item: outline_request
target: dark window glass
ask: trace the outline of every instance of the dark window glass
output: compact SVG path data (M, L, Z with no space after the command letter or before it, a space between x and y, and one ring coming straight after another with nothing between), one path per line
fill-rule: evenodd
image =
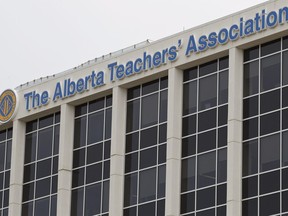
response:
M105 115L105 139L107 139L111 138L111 130L112 126L111 128L112 122L112 108L108 109L104 112L106 112Z
M26 203L22 205L22 216L33 216L33 202L28 202L30 203Z
M259 57L259 46L254 46L256 47L253 47L244 51L244 62L247 61L252 60Z
M37 163L37 173L36 177L37 179L45 177L51 175L51 159L47 159L42 161L41 161Z
M199 80L199 102L198 107L199 105L199 110L202 110L207 109L213 107L217 105L217 76L216 74L214 75L203 78Z
M55 124L58 123L60 123L60 116L61 118L60 112L56 112L58 113L55 113Z
M165 197L165 188L166 184L165 186L166 180L166 166L164 165L162 166L160 166L158 170L158 190L157 197L160 198Z
M147 127L156 124L158 121L158 94L156 93L157 94L150 95L142 98L141 113L141 128Z
M102 212L108 212L109 208L109 181L105 181L103 184L103 193L102 208Z
M243 176L245 176L257 173L258 171L258 140L251 140L253 141L245 142L243 145Z
M288 84L288 52L286 51L287 52L283 52L282 57L282 75L283 73L282 77L283 81L282 79L283 86L284 85Z
M223 128L219 128L218 131L218 147L222 147L227 145L227 127L221 127Z
M44 117L39 119L39 129L45 127L46 127L53 124L53 119L54 115L48 115L50 116L46 116Z
M217 109L211 109L213 110L206 111L198 114L198 132L210 129L216 127L216 115Z
M6 162L5 169L10 169L11 165L11 158L12 144L12 140L8 140L10 141L7 141L6 146Z
M89 112L91 112L105 108L104 107L104 102L105 102L104 98L102 98L89 102Z
M196 112L197 110L197 81L192 81L194 82L191 82L184 84L183 89L183 115L187 115L187 114Z
M160 80L160 89L168 88L168 76L164 77L163 76Z
M182 130L182 136L185 136L190 134L194 134L196 131L196 115L191 115L193 116L189 116L184 118L183 119L182 125L183 123Z
M80 146L85 146L86 140L86 117L82 117L78 119L75 119L74 137L74 149L77 148L82 147Z
M258 205L257 198L255 199L244 201L242 203L242 215L249 216L256 216L258 211Z
M79 168L81 169L73 170L72 175L72 187L75 187L80 186L84 184L84 168Z
M288 210L288 204L287 206L288 200L288 191L286 191L282 193L282 212L287 212ZM287 214L286 214L282 216L287 216Z
M93 184L95 185L88 186L86 187L85 196L85 215L96 215L100 213L101 203L101 184Z
M139 127L139 121L140 103L140 99L133 101L127 103L127 117L126 121L127 129L126 127L127 132L133 131L138 129Z
M108 179L110 176L110 161L108 160L109 161L105 161L104 164L103 179Z
M276 52L281 50L281 39L276 39L278 40L271 41L261 45L261 56L263 56Z
M133 205L137 203L137 180L138 175L136 172L135 174L127 175L126 174L125 179L124 194L125 192L124 199L124 206L128 206Z
M194 211L195 209L195 194L193 191L192 193L184 194L181 195L181 214L182 214Z
M260 198L260 215L263 216L268 216L276 214L280 212L280 194L278 193L276 194L274 194L266 196Z
M44 198L46 199L41 199L36 201L35 204L35 214L33 215L49 216L49 198Z
M218 126L221 126L227 124L228 118L228 105L224 105L226 106L219 107L218 110Z
M287 189L288 187L288 169L286 168L287 169L283 169L282 172L282 189Z
M110 141L106 141L104 147L104 159L106 159L110 158L111 148L111 141L109 140Z
M288 133L287 131L283 133L282 138L282 166L287 166L288 164Z
M261 135L262 135L274 132L280 130L280 112L276 112L269 114L265 115L260 118L260 131Z
M142 130L140 134L141 138L140 139L140 147L143 148L144 148L155 145L157 142L157 127L152 127L154 128L145 129L147 130Z
M216 147L216 130L211 130L213 131L207 131L209 132L202 133L198 135L198 153L199 153L213 149L217 148Z
M32 200L34 195L34 182L32 182L32 183L24 185L23 186L23 190L22 201L24 202L30 200Z
M89 164L100 161L103 159L103 143L99 143L101 144L98 144L91 146L87 148L87 164ZM83 155L83 162L86 162L84 161L85 159L85 150L83 149L84 154ZM76 152L77 151L74 151L74 155ZM80 152L82 150L81 148Z
M138 168L138 154L137 152L135 153L129 154L125 156L125 173L126 173L137 170Z
M218 207L217 210L217 216L226 216L226 206L220 206L222 207Z
M284 110L282 112L282 129L287 129L288 127L288 109Z
M197 210L198 210L214 206L215 204L215 187L212 187L210 188L197 191Z
M88 116L88 133L87 144L95 143L100 141L103 140L104 119L104 118L104 111L99 111L101 112L94 113Z
M100 181L102 177L102 163L97 163L99 164L96 164L89 166L86 167L86 184L92 183L93 182Z
M112 106L112 99L113 101L112 95L108 95L110 96L106 96L106 107Z
M6 171L5 173L5 177L4 188L9 188L10 182L10 171Z
M33 181L35 178L35 163L32 164L24 166L24 183L31 181ZM1 182L0 185L1 185L0 187L3 186L3 182ZM1 180L3 178L1 177L0 177Z
M85 149L79 149L81 150L74 151L73 154L73 168L83 166L85 163Z
M189 191L195 189L195 157L191 157L193 158L190 158L182 160L181 175L181 192Z
M276 55L270 56L262 59L261 62L261 69L260 73L261 81L260 79L261 85L261 91L265 91L279 86L280 84L280 67L281 69L280 62L280 54L278 54Z
M288 96L288 87L286 87L282 89L282 106L283 108L288 106L288 98L287 100Z
M0 144L0 171L3 171L4 169L5 155L5 142L1 143Z
M36 155L36 147L37 133L34 133L26 135L25 140L26 138L25 143L25 163L29 163L30 162L35 161Z
M56 175L52 177L52 188L51 193L57 193L58 181L58 176Z
M45 129L38 132L38 154L37 158L38 160L44 158L48 157L52 155L52 151L53 133L53 128L51 127L46 129Z
M259 89L259 62L257 61L255 61L244 65L244 97L258 93Z
M160 123L166 121L167 121L167 111L168 95L168 90L167 90L160 92L160 106L159 121Z
M58 157L54 157L53 160L53 171L52 169L53 174L56 174L58 171Z
M0 131L0 142L5 140L6 138L6 130L2 130L4 131ZM27 129L27 126L26 127Z
M227 71L221 72L219 75L219 94L218 105L223 104L228 102L228 69Z
M82 215L83 213L83 207L84 193L84 189L82 188L78 188L80 189L73 190L72 193L71 210L71 216L75 216Z
M51 198L51 211L50 216L57 216L57 195L53 196Z
M138 209L138 216L155 216L155 202L151 203L145 204L144 205L140 205Z
M161 124L163 125L159 125L159 143L162 143L167 141L167 124Z
M201 65L199 67L199 75L202 76L212 73L217 71L217 62L219 61L215 60Z
M124 209L124 216L136 216L137 207L136 209L136 207L132 207L134 208Z
M202 211L197 213L197 216L214 216L215 214L215 209L210 209L208 210Z
M192 136L187 138L182 139L182 157L185 157L190 155L194 155L196 152L196 136Z
M37 129L37 125L38 121L36 120L32 121L31 121L26 124L26 133L28 133ZM6 137L5 132L5 131L3 133ZM5 139L4 137L3 141Z
M209 153L208 153L198 156L198 188L204 187L215 184L216 168L216 154L215 152L211 152Z
M258 95L247 99L245 99L243 101L243 118L248 118L254 116L258 114Z
M243 122L243 138L244 140L249 139L255 137L259 136L258 135L258 117L256 118L250 119Z
M254 176L252 177L246 178L242 180L242 198L247 198L255 196L257 196L258 192L258 176Z
M82 104L80 105L75 107L75 117L82 115L87 113L87 104L85 103L86 104Z
M140 96L140 86L137 86L129 89L128 90L127 95L128 93L127 99L129 100Z
M144 150L140 152L140 169L146 168L147 167L156 165L157 161L157 147L152 147L154 148L151 148Z
M165 163L166 161L166 144L161 145L159 146L158 159L158 164Z
M45 178L47 179L40 180L36 182L36 189L35 198L37 198L48 195L49 193L50 195L50 178Z
M144 84L142 86L142 95L148 94L153 92L159 90L159 81L158 79Z
M268 136L261 139L260 150L260 167L261 171L265 171L280 167L280 136L279 134L275 134L275 135Z
M274 110L276 110L280 108L280 90L276 90L276 91L269 92L261 95L260 98L260 112L263 113L268 112Z
M11 139L13 134L13 128L9 128L7 132L7 139Z
M156 168L152 168L152 169L141 171L139 175L139 203L140 203L155 199L156 197Z
M222 70L229 67L229 56L225 56L227 57L220 58L219 61L219 70Z
M60 125L56 125L54 128L54 141L53 154L55 155L59 153L59 142L60 138L59 140L60 136Z
M139 132L135 132L135 133L127 135L126 138L126 153L137 150L139 147Z
M286 49L288 48L288 36L284 36L286 37L283 37L283 47L281 48Z
M197 71L198 73L198 67L195 67L188 69L184 71L184 76L183 78L184 82L190 80L197 78L198 76Z
M217 205L221 205L226 203L227 197L227 185L225 184L221 184L223 185L219 185L217 188Z
M218 183L223 182L225 182L227 179L227 149L225 148L226 149L222 149L218 151L218 168L217 173Z
M157 202L157 216L165 216L165 200L161 200Z
M280 190L280 172L279 170L277 171L271 172L263 174L260 175L260 194L263 194L272 192ZM270 183L273 182L272 184Z

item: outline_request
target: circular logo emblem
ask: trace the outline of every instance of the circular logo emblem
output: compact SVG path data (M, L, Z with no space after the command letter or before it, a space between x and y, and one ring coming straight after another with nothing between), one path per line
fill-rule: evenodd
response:
M16 108L17 101L15 92L12 90L8 89L3 92L0 97L0 123L5 123L12 119L14 116L14 115Z

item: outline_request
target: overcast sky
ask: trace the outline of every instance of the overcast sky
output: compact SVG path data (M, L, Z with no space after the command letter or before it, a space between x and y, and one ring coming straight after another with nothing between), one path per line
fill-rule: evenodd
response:
M149 39L154 41L173 34L224 16L263 2L264 0L181 0L145 0L141 1L133 0L19 0L0 0L0 93L9 87L13 89L22 84L44 76L51 75L67 70L87 61Z

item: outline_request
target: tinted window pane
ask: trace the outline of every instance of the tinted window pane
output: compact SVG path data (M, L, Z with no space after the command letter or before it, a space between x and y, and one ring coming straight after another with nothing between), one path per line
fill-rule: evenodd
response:
M157 216L165 216L165 200L161 200L157 202Z
M99 143L101 144L98 144L91 146L87 148L87 164L88 164L92 163L97 162L103 159L103 143ZM85 154L84 156L83 154L84 158L82 159L85 159ZM85 153L84 149L83 152ZM74 154L76 152L75 150Z
M48 195L49 193L50 195L50 178L45 179L41 180L40 180L36 182L36 189L35 198L37 198Z
M139 206L138 213L139 216L155 216L155 202L151 203L150 203Z
M80 186L84 184L84 168L80 168L82 169L74 170L73 169L72 176L72 187L75 187Z
M248 61L259 57L259 46L254 46L256 47L253 47L244 51L244 61Z
M1 142L3 143L0 143L0 171L3 171L4 169L5 155L5 142Z
M166 180L166 166L164 165L162 166L160 166L158 170L158 193L157 197L160 198L165 197L165 190L166 188L165 189L166 184L165 186Z
M190 155L194 155L196 152L196 136L192 136L187 138L182 139L182 157L185 157Z
M158 157L158 164L165 163L166 161L166 144L161 145L159 146Z
M54 128L54 145L53 154L55 155L59 153L59 146L60 130L60 125L56 125Z
M258 172L258 142L257 140L253 140L243 144L243 176L250 175Z
M280 112L276 112L274 113L270 113L272 114L265 115L260 118L260 129L261 135L262 135L274 132L280 130Z
M244 65L244 97L247 96L252 95L256 93L258 93L259 85L259 62L257 61L255 61Z
M195 189L195 157L191 157L193 158L190 158L182 160L181 175L181 192L189 191Z
M159 143L162 143L167 141L167 124L161 124L163 125L159 125Z
M22 215L25 216L33 216L33 202L31 202L29 203L23 204L22 207Z
M140 101L139 99L128 103L127 104L127 117L126 122L127 128L127 132L133 131L138 129L139 127L139 119L140 105Z
M193 211L195 210L195 193L194 192L190 193L181 195L181 214Z
M103 195L102 208L102 212L107 212L109 209L109 181L105 181L103 184Z
M86 141L86 117L81 117L83 118L75 119L74 140L74 148L77 148L85 145Z
M24 183L27 182L31 181L35 179L35 164L36 163L24 166ZM2 190L3 182L0 183L1 186L0 186ZM1 179L3 178L1 177L0 177Z
M288 127L288 109L284 110L282 112L282 129L287 129Z
M190 80L197 78L198 67L193 67L195 68L191 68L184 71L184 79L183 77L184 82Z
M137 150L139 147L139 132L135 132L137 133L130 134L126 136L126 153Z
M201 65L199 67L199 75L202 76L206 75L210 73L216 72L217 70L217 62L219 61L215 60Z
M247 198L255 196L258 194L258 176L254 176L252 177L243 179L242 182L242 198Z
M167 111L168 95L168 90L167 90L160 92L160 108L159 119L160 123L166 121L167 121Z
M288 102L287 97L288 99L288 87L284 88L282 90L282 107L287 107L288 106Z
M72 193L71 210L71 216L75 216L82 215L83 213L83 201L84 197L83 192L84 194L83 188L81 188L79 189L73 190Z
M85 149L79 149L81 150L74 151L73 154L73 168L83 166L85 163Z
M242 214L246 216L253 216L257 215L258 209L257 211L258 207L258 204L257 199L253 199L251 200L243 201L242 204Z
M221 205L226 203L227 197L227 185L225 184L221 184L223 185L219 185L217 188L217 205Z
M39 119L39 128L47 127L48 126L53 124L53 119L54 115L50 115Z
M216 127L216 109L212 109L214 110L211 110L204 112L198 114L198 131L203 131L212 128Z
M246 118L254 116L258 114L258 96L256 96L243 100L243 118Z
M225 56L227 57L220 58L219 61L219 70L221 70L229 67L229 56Z
M199 190L197 193L197 210L206 208L211 207L215 205L215 187L211 187L213 188L203 189L205 190Z
M218 168L217 172L218 176L218 183L223 182L225 182L227 179L227 149L225 148L226 149L222 149L218 151Z
M86 187L85 200L85 215L96 215L100 213L101 201L101 184L96 184Z
M272 172L263 174L260 175L260 194L263 194L280 190L280 171L276 171ZM273 182L273 184L270 183Z
M168 76L164 77L163 76L160 80L160 89L168 88Z
M129 100L140 96L140 86L138 86L128 89L128 94L127 99Z
M277 39L277 40L272 41L261 45L261 56L267 55L275 52L280 51L281 47L281 39Z
M136 207L132 207L134 208L124 209L124 216L136 216L136 212L137 208Z
M282 138L282 161L283 159L282 163L282 166L287 166L288 164L288 133L287 131L283 133Z
M105 139L107 139L111 138L111 132L112 116L112 108L106 110L105 121Z
M150 126L156 124L158 121L158 94L154 94L143 98L142 100L142 104L141 111L142 112L141 117L141 126L142 128Z
M200 156L198 156L198 188L203 187L210 185L215 184L216 166L216 153L214 152L210 152L212 153L207 153Z
M133 174L129 175L126 175L125 178L125 183L124 190L125 188L124 202L124 206L128 206L133 205L137 203L137 174Z
M266 171L271 169L278 168L280 164L280 136L279 134L275 134L261 139L260 150L260 167L261 171Z
M227 145L227 127L221 127L223 128L219 128L218 131L218 147L222 147Z
M282 189L287 189L288 187L288 169L286 168L287 169L283 169L282 172Z
M102 111L89 115L88 120L88 134L87 143L89 144L98 142L102 140L103 140L104 115L104 111Z
M258 136L258 118L252 118L254 119L247 120L243 122L243 138L244 140L252 138Z
M92 183L93 182L100 181L102 177L102 163L99 163L94 165L88 166L86 168L86 184Z
M49 198L44 198L46 199L41 199L36 201L35 204L35 215L48 216L49 216Z
M29 122L26 124L26 133L33 131L37 129L37 125L38 121L36 120ZM6 136L5 131L4 131L2 135L2 140L4 140L3 136ZM0 136L0 141L1 139L1 134Z
M211 76L203 78L199 80L199 110L202 110L210 108L217 105L217 76L216 74Z
M202 133L198 135L198 153L210 150L216 148L216 130L211 130L213 131L207 131L209 132Z
M157 147L153 147L155 148L151 148L141 151L140 154L140 169L146 168L147 167L156 165L157 161Z
M29 163L30 162L35 161L36 153L36 146L37 134L35 133L30 134L26 135L25 140L26 138L25 143L25 163Z
M185 136L190 134L194 134L196 131L196 115L192 115L194 116L188 116L190 117L183 118L182 125L183 123L182 130L182 136Z
M52 150L53 132L53 128L51 127L46 129L45 129L38 132L38 154L37 158L38 160L52 155Z
M51 159L46 159L48 160L41 161L37 163L37 173L36 178L41 178L46 176L51 175Z
M261 62L261 91L265 91L279 86L280 84L280 54L278 54L262 59Z
M224 71L219 74L219 97L218 101L219 105L225 103L229 102L228 101L228 71Z
M144 202L155 199L156 197L155 190L156 192L156 168L152 168L154 169L144 170L146 171L141 171L139 177L139 203Z
M193 81L186 84L184 84L183 89L183 115L196 112L197 108L197 81Z
M144 148L155 145L157 142L157 127L152 127L154 128L151 128L141 131L140 136L141 134L140 143L140 147L143 148Z
M87 104L86 103L75 107L75 117L82 115L87 113Z
M89 102L89 112L92 112L97 110L102 109L104 108L104 104L105 100L104 99L106 98L102 98Z
M142 95L148 94L158 90L159 88L159 81L157 78L157 80L149 82L150 83L146 83L142 85Z
M288 84L288 52L286 51L287 52L283 52L282 57L282 67L283 65L282 72L283 76L282 77L283 81L282 79L283 86L284 85Z
M23 193L22 198L23 196L22 201L24 202L30 200L32 200L34 196L34 182L32 182L32 183L24 185L23 188Z
M265 196L260 198L260 215L263 216L268 216L276 214L280 212L280 194L272 194L274 195Z
M261 113L263 113L278 109L280 108L280 90L276 90L276 91L269 92L261 95L260 100L260 105Z
M218 110L218 126L221 126L227 124L228 118L228 105L224 105L226 106L219 107Z

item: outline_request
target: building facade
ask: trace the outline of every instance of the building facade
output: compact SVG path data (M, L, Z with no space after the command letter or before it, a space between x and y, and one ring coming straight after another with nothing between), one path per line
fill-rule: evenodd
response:
M0 216L93 216L272 216L288 216L288 22L288 0L271 0L264 3L203 25L179 33L152 43L148 41L89 61L70 70L21 85L14 90L5 90L0 97Z

